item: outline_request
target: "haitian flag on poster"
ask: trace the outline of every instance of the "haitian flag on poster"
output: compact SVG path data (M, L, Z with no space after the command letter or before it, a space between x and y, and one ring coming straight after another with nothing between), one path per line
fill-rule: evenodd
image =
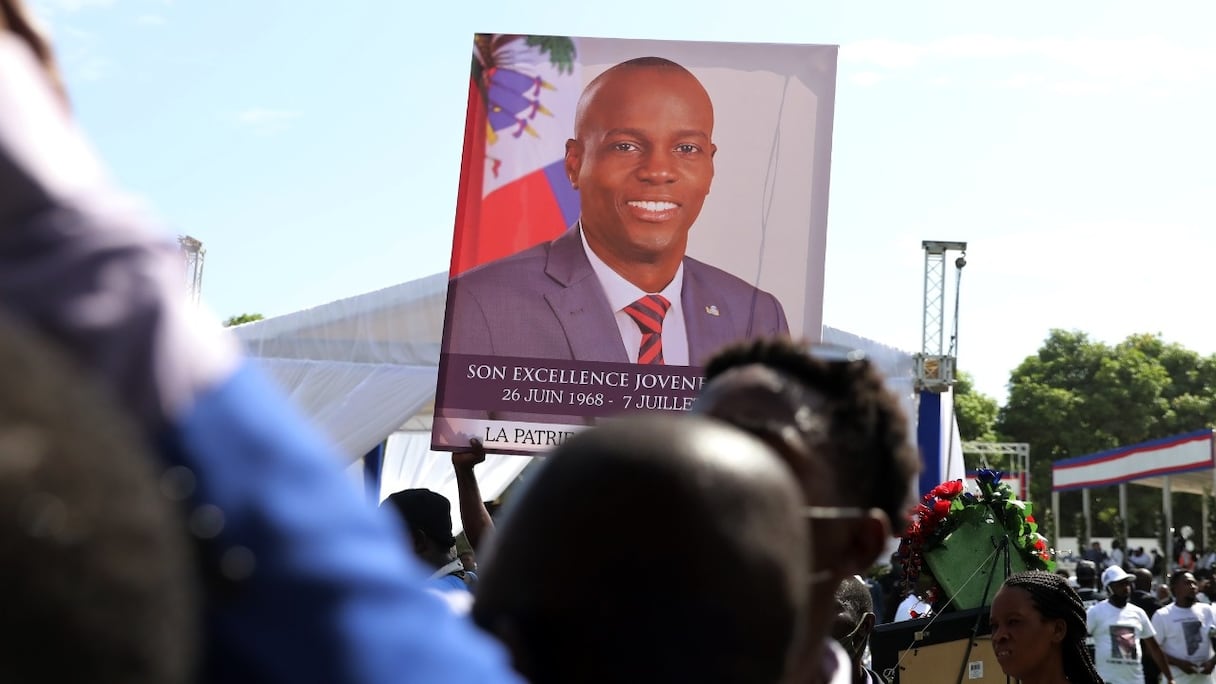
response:
M465 137L450 277L492 260L509 255L558 236L577 220L579 202L564 169L565 141L571 137L574 112L582 86L577 61L577 46L572 38L499 34L476 34L474 40Z

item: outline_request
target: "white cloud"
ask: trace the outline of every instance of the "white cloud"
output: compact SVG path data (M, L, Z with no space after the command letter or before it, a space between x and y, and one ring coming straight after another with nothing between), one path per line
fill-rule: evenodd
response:
M977 375L986 393L1002 398L1009 371L1034 352L1052 327L1085 331L1094 339L1114 344L1133 333L1161 331L1166 339L1205 354L1216 351L1201 296L1210 288L1211 255L1216 247L1216 236L1201 222L1129 221L1045 221L1042 226L969 242L968 265L963 280L960 366Z
M106 56L96 35L67 24L61 24L55 41L59 55L59 59L62 69L69 79L90 82L102 80L108 77L114 70L115 62Z
M1040 74L1022 72L1018 72L1006 79L999 80L995 83L1000 87L1014 89L1022 89L1042 85L1046 80L1044 76Z
M1113 86L1107 83L1074 79L1065 79L1056 81L1050 83L1050 89L1054 92L1061 95L1084 96L1109 94L1115 91Z
M141 25L150 26L161 25L165 23L165 20L162 16L154 14L145 14L139 16L135 19L136 23Z
M844 45L841 50L841 61L845 63L867 64L886 69L910 68L917 65L924 56L928 48L928 45L877 39L860 41Z
M107 77L111 70L113 63L109 60L99 56L93 55L89 55L75 60L70 66L72 73L82 80L92 82L101 80Z
M980 66L993 74L992 83L1000 87L1047 87L1058 92L1071 93L1109 92L1130 85L1159 85L1163 83L1208 83L1216 77L1216 46L1180 44L1155 35L1132 38L1093 38L1087 37L1022 39L983 34L951 36L922 43L881 39L865 40L844 45L841 52L842 66L883 71L910 70L928 66L939 67L942 63L963 62ZM1007 75L1000 74L1001 61L1017 70Z
M301 117L302 113L295 110L276 109L260 107L255 107L238 112L232 117L235 122L243 127L262 133L272 133L281 131L286 129L292 121Z
M864 71L851 74L848 77L850 81L864 87L872 86L884 78L884 74L873 71Z

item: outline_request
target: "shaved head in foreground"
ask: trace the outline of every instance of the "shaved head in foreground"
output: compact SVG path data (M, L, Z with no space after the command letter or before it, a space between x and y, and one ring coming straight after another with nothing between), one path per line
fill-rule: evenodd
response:
M585 431L555 450L509 508L486 554L473 619L504 641L512 652L516 668L533 683L651 681L777 682L783 675L806 592L807 543L799 490L785 465L762 442L722 423L692 416L634 416ZM579 572L554 558L579 558Z

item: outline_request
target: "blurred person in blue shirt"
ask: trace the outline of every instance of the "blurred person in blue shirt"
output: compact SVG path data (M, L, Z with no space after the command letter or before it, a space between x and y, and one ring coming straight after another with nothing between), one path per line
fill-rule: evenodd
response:
M179 250L110 179L70 117L49 48L19 0L0 0L0 247L0 309L55 342L96 379L153 445L165 478L182 496L205 588L202 681L321 682L515 682L503 651L424 588L428 572L402 545L400 525L363 501L343 476L338 454L240 352L236 340L186 300Z

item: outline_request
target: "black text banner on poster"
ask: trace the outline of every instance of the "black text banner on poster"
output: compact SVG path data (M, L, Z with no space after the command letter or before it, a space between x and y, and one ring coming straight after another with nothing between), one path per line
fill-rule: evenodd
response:
M433 429L442 442L448 444L466 442L473 437L481 440L488 451L507 454L526 455L541 453L559 446L587 426L561 424L549 422L540 423L512 420L513 421L462 418L437 418Z

